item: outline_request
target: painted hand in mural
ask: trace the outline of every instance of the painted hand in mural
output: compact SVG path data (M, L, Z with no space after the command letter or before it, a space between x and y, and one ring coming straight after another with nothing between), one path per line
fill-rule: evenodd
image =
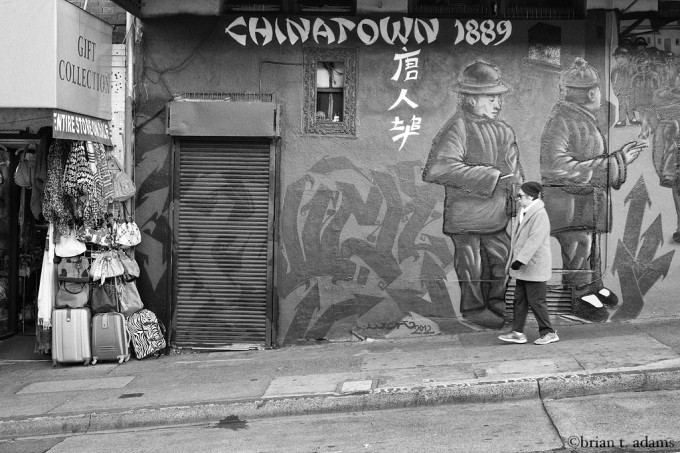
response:
M621 148L620 152L621 151L624 157L626 163L629 164L636 160L638 158L640 153L643 149L647 148L647 144L643 142L629 142Z

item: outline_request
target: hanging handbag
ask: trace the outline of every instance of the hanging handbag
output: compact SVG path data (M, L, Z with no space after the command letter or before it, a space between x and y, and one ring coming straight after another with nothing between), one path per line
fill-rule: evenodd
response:
M137 225L127 213L127 209L125 203L122 203L124 213L122 217L120 214L118 218L114 223L114 244L124 247L131 247L137 245L141 242L141 233Z
M118 250L118 255L124 269L124 275L127 281L140 276L140 269L134 257L129 256L124 250Z
M86 245L76 237L76 232L74 228L69 228L69 234L67 235L59 234L59 239L55 246L55 254L60 257L73 257L81 254L86 251Z
M98 285L93 285L91 290L90 299L90 305L92 312L96 314L98 313L117 312L118 310L117 292L115 283L107 283L109 282Z
M103 284L105 279L124 275L125 270L119 257L117 251L109 250L110 251L93 252L93 262L91 268L91 276L94 281L99 281Z
M21 149L16 152L18 155L21 151L21 158L16 168L14 177L16 185L23 187L30 188L32 187L34 172L34 165L35 155L34 153L30 153L25 149Z
M80 282L60 281L56 296L55 305L58 308L81 308L87 305L89 301L90 291L90 285L86 282Z
M129 175L123 171L123 167L113 155L109 154L108 159L113 185L113 201L123 202L133 197L136 192L136 187Z
M127 316L129 316L143 309L144 306L135 283L134 281L127 281L121 278L122 279L117 279L118 299L120 306L120 312Z
M84 256L76 256L74 257L61 258L57 263L57 276L60 281L77 282L90 282L90 259Z
M76 230L76 238L83 242L91 243L97 245L111 247L113 240L111 231L105 222L100 227L96 228L83 225L78 227Z

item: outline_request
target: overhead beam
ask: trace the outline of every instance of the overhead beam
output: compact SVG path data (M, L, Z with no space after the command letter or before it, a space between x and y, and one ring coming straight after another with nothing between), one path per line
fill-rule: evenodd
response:
M141 9L141 0L111 0L116 4L129 13L133 15L138 18L142 18Z

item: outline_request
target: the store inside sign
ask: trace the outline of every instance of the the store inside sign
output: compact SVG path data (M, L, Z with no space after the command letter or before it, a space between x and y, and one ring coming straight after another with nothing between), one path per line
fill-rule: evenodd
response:
M112 26L72 4L64 0L2 0L0 4L0 27L3 31L3 43L0 61L4 69L0 75L0 108L51 108L106 120L111 120L111 92Z
M112 146L109 122L102 120L68 112L53 111L53 137L62 139L92 141L101 143Z

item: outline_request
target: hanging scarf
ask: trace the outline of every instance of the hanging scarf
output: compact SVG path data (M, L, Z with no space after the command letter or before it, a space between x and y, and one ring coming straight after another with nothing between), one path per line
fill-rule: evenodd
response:
M62 140L54 140L49 149L47 160L47 179L44 190L43 209L43 215L50 223L54 223L59 232L65 235L69 234L69 225L73 223L74 219L73 210L73 205L70 198L64 191L62 186L65 163L69 148L66 141Z
M83 197L84 202L83 215L83 222L86 226L93 227L99 224L106 216L108 203L104 197L104 185L97 161L97 151L94 143L87 141L87 151L88 167L93 177L87 184L87 195Z
M51 315L57 288L56 267L54 263L55 252L54 233L54 225L50 223L48 229L42 265L37 301L38 309L38 324L45 329L51 327Z
M97 167L101 176L103 188L103 195L107 205L113 202L114 193L113 180L111 172L107 162L106 150L103 144L99 143L94 143L96 157Z

